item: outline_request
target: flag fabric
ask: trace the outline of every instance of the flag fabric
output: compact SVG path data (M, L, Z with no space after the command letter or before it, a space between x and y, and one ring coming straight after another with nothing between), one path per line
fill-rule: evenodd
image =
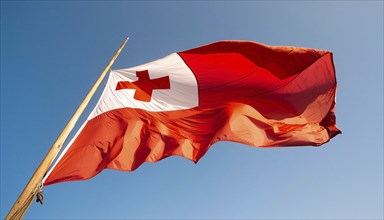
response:
M145 162L155 162L173 155L181 156L196 162L202 157L213 144L219 141L231 141L257 147L274 147L311 145L316 146L322 145L341 132L336 126L334 110L335 106L336 82L332 53L328 51L294 47L278 46L269 46L249 41L222 41L173 54L149 63L131 68L111 71L107 84L96 106L80 129L61 154L55 164L47 174L43 181L47 185L60 182L89 179L106 168L132 172Z

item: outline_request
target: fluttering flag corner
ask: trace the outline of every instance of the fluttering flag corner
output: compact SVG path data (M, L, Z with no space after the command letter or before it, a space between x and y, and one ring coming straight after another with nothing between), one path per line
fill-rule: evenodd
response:
M312 146L322 145L341 132L336 126L336 120L334 112L337 85L332 55L330 51L284 46L269 46L254 42L244 41L221 41L196 48L171 54L159 60L131 68L114 70L110 72L107 84L97 104L83 125L63 151L43 180L44 185L91 178L106 168L132 172L145 162L155 162L169 156L178 155L197 162L213 144L219 141L231 141L257 147Z

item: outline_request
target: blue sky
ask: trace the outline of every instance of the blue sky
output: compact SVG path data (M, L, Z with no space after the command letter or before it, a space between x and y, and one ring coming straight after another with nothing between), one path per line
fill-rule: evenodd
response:
M288 45L329 50L333 51L338 83L337 106L336 111L338 126L344 132L320 148L309 147L262 149L226 142L215 144L198 164L174 156L155 164L147 163L132 173L106 170L91 180L56 184L44 188L45 202L44 206L34 203L26 214L26 219L91 219L115 218L126 219L149 218L172 218L327 219L383 219L383 1L270 1L217 1L207 2L180 1L160 2L144 1L1 1L1 183L0 200L1 218L4 218L36 168L68 120L123 40L129 36L130 40L114 65L114 69L130 67L160 58L174 52L225 39L249 40L271 45ZM99 90L78 124L82 123L95 104L102 90Z

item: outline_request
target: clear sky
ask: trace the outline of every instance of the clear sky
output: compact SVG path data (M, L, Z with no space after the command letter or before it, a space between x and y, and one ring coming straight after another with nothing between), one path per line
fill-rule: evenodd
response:
M5 217L14 202L66 123L109 60L126 37L130 40L114 65L114 69L130 67L160 58L171 53L226 39L249 40L271 45L288 45L329 50L333 52L338 82L337 106L336 111L338 126L344 132L320 148L308 147L263 149L225 142L215 144L197 165L181 157L172 157L155 164L146 163L132 173L106 170L91 180L56 184L44 188L45 205L33 203L25 217L29 219L91 219L115 218L126 219L149 218L186 218L315 219L383 219L383 1L244 1L180 2L86 1L1 1L1 184L0 199L1 218ZM81 125L97 101L100 90L81 119Z

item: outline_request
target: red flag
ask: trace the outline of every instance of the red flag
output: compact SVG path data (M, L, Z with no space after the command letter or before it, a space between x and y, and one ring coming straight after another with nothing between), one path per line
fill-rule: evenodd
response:
M336 128L334 115L336 84L335 72L331 52L306 48L268 46L252 42L240 41L222 41L197 48L173 54L159 60L136 67L111 71L107 85L99 101L87 120L63 152L44 180L44 185L67 181L90 179L106 168L128 171L133 171L145 162L155 162L172 155L178 155L197 162L216 141L231 141L258 147L271 147L313 145L319 146L341 132Z

